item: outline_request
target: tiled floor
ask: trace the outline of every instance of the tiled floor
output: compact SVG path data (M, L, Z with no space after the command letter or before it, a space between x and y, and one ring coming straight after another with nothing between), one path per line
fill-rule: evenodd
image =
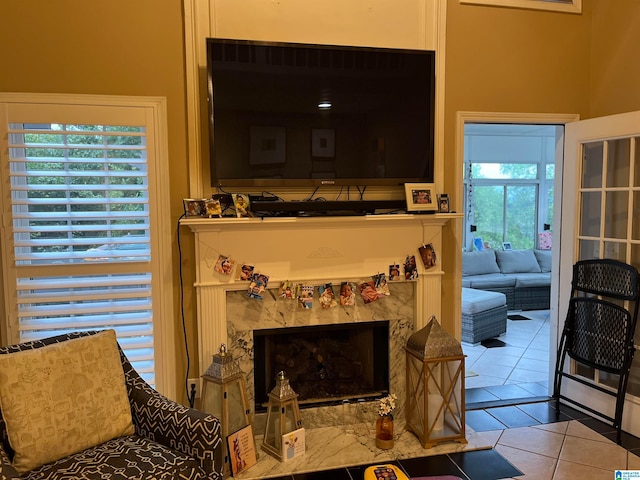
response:
M543 398L549 395L549 310L509 312L509 315L519 314L528 318L528 320L507 320L507 333L497 338L506 345L501 347L487 348L479 344L473 345L463 343L463 351L466 356L465 365L467 373L465 380L467 405L479 403L489 404L503 400L511 401L524 398Z

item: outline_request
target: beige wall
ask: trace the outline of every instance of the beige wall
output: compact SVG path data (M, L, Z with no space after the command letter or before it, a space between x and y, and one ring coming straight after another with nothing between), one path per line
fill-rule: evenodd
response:
M595 117L630 111L640 110L640 55L637 50L640 43L640 0L617 0L615 1L594 1L593 16L591 83L590 99L591 103L591 116Z
M461 180L456 174L456 111L535 113L558 113L588 115L589 103L591 0L583 0L584 11L582 15L458 4L458 0L448 0L447 7L445 121L445 190L453 194L453 209L461 212L463 199ZM461 222L454 228L446 229L443 240L444 250L441 255L444 271L460 272L461 226ZM454 302L459 302L460 286L458 276L445 276L443 288L443 319L452 318Z
M188 184L182 2L178 0L113 0L106 2L63 0L48 2L37 0L1 0L0 5L0 91L155 96L167 97L170 169L171 222L175 224L182 212L181 198L188 196ZM176 351L178 355L176 377L178 385L182 385L186 366L179 310L179 282L176 240L174 235L173 258L161 260L172 263L174 282L174 312L167 313L175 322ZM185 303L189 306L186 319L189 326L194 325L191 290L192 276L186 275ZM191 259L189 233L184 229L185 259ZM196 358L195 330L189 327L192 358ZM181 392L179 398L186 399L186 395ZM192 369L192 376L199 374Z
M448 0L445 123L445 159L455 159L455 112L460 111L578 113L585 117L640 108L640 89L636 88L640 64L635 48L639 35L634 29L640 19L640 6L636 0L616 0L615 7L595 0L583 0L584 14L576 15L463 5L456 0ZM0 8L0 91L19 92L51 92L164 96L168 99L172 223L182 214L181 199L188 196L185 92L182 14L182 2L178 0L114 0L107 2L1 0ZM192 234L182 229L185 276L185 301L192 365L197 360L194 303L191 286L193 279ZM179 285L177 247L171 260L174 273L175 325L178 359L176 377L180 385L186 367L179 312ZM445 272L459 272L459 227L446 229L444 243L448 246L441 256ZM449 330L453 324L451 304L460 297L455 275L447 275L444 286L443 323ZM445 189L453 195L453 207L460 210L462 199L453 161L445 161ZM191 376L200 374L192 368Z

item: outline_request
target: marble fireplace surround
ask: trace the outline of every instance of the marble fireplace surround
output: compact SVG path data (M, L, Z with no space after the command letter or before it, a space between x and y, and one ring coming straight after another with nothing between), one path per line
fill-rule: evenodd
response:
M254 362L261 361L253 356L253 331L260 329L267 329L389 320L389 374L390 392L395 393L399 400L397 414L401 416L404 405L405 377L405 356L404 347L408 338L414 331L414 282L398 282L390 285L391 295L366 305L359 299L354 307L336 307L324 310L317 307L310 310L301 310L295 301L277 299L277 289L272 289L267 292L263 301L248 298L244 291L227 292L227 329L230 348L235 358L239 359L241 368L245 372L250 406L253 405L255 396L253 385ZM363 421L366 417L375 418L375 413L371 410L376 406L375 402L338 403L334 406L301 408L302 424L307 428L315 428L331 425L335 426ZM256 431L261 431L261 416L256 414ZM291 386L296 390L296 385L292 381Z
M418 246L432 243L437 253L441 251L443 225L460 214L389 214L348 217L182 219L181 224L190 227L195 236L197 313L199 356L199 371L204 372L211 362L211 355L217 352L221 343L226 343L246 374L247 387L253 404L253 330L308 325L388 320L390 324L390 391L398 396L399 416L404 406L405 376L405 362L404 346L410 334L424 326L432 315L439 317L441 306L441 281L443 273L439 264L426 271L419 260ZM316 307L309 311L301 310L293 303L277 298L277 287L283 280L319 285L330 282L337 286L342 281L358 282L380 272L387 272L389 263L403 263L407 254L416 255L419 273L418 280L391 283L391 295L365 306L359 297L355 307L337 307L325 310ZM366 419L376 408L375 402L302 409L304 427L335 425ZM247 283L218 273L213 268L219 255L229 256L239 264L248 263L254 265L256 271L270 276L269 287L262 301L246 297ZM260 431L259 418L256 418L256 432Z

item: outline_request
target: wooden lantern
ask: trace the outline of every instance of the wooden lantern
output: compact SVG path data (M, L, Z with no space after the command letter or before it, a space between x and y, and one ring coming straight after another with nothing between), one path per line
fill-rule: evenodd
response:
M294 431L302 427L302 422L297 398L298 396L291 387L284 371L280 371L276 377L276 384L273 390L269 394L265 431L263 438L262 449L279 460L283 461L282 454L282 436L286 434Z
M460 342L451 337L441 326L433 315L428 324L409 338L406 348L407 387L406 398L406 428L418 436L424 449L430 448L437 443L455 441L466 444L465 429L465 388L464 383L465 359Z
M251 424L250 409L247 401L246 386L243 372L231 354L227 353L226 345L222 343L218 354L213 355L211 364L202 377L201 409L217 417L221 421L222 438L226 440L229 435ZM229 472L229 457L225 453L224 462L224 472Z

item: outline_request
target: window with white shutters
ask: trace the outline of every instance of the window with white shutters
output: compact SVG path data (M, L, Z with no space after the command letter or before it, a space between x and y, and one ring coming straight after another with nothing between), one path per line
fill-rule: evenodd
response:
M140 108L70 105L39 109L29 104L7 104L2 111L2 154L4 230L7 243L4 249L5 288L11 292L7 302L9 339L21 342L78 330L113 328L124 351L138 372L152 385L156 384L155 325L157 307L154 303L157 270L154 266L154 218L152 162L156 161L154 148L149 149L148 136L155 126L148 123L153 117Z

